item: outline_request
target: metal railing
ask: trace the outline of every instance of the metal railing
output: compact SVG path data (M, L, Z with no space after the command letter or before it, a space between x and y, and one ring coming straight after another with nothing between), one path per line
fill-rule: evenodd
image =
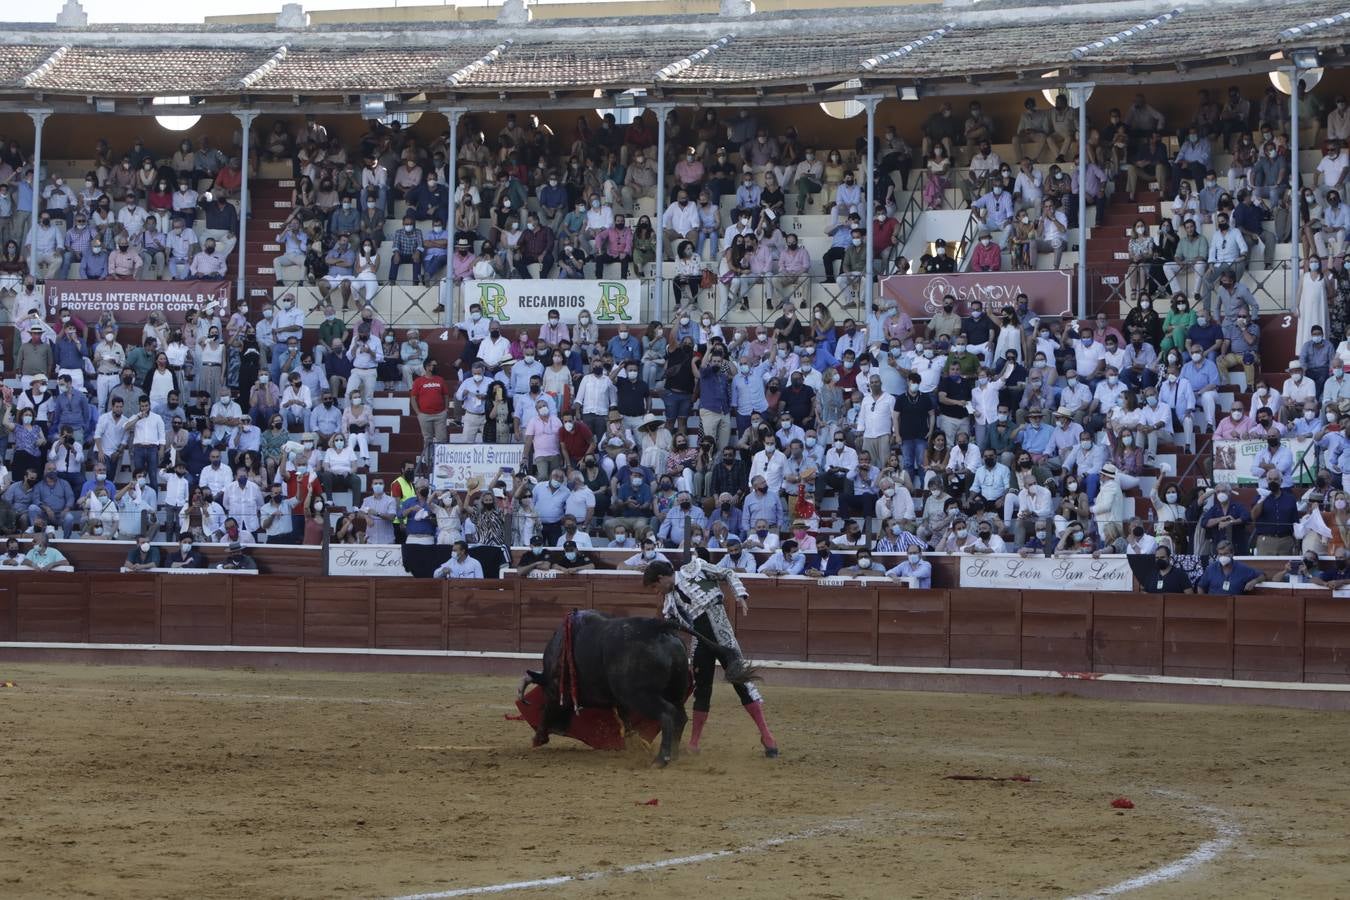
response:
M1250 290L1264 314L1293 312L1296 308L1296 281L1290 260L1277 260L1269 267L1247 268L1238 283ZM1121 262L1104 266L1089 266L1087 271L1088 293L1088 314L1092 316L1116 303L1114 312L1122 314L1133 302L1129 276L1132 264ZM1176 277L1178 285L1189 298L1206 292L1204 280L1191 265L1184 265ZM1171 286L1165 278L1161 286L1148 281L1156 296L1167 297L1172 293ZM1217 283L1209 290L1216 289Z

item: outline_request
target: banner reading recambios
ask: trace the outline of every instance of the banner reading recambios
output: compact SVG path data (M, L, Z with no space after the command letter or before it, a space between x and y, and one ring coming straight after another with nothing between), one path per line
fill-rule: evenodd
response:
M463 309L466 314L472 304L480 305L484 318L498 320L503 326L545 324L550 311L557 311L563 324L574 325L581 311L589 311L594 322L600 325L637 322L642 321L642 286L640 280L528 279L466 280L463 284Z

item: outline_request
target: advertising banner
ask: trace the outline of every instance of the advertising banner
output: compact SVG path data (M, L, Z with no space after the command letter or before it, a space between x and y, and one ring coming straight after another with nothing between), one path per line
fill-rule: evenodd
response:
M1126 592L1135 589L1129 561L1125 556L1105 556L1095 559L1089 556L1066 557L1062 558L1024 557L1014 554L980 554L960 557L960 586L965 588L1107 592L1111 591Z
M1266 439L1259 439L1214 440L1213 481L1217 484L1255 485L1259 481L1252 470L1257 455L1268 448ZM1281 440L1281 446L1291 452L1294 461L1293 478L1295 484L1313 484L1316 467L1316 457L1313 442L1310 437L1286 437ZM1311 451L1312 455L1305 458Z
M1066 311L1071 311L1072 273L1067 270L979 273L895 275L882 278L880 282L883 296L895 300L899 309L916 319L928 319L941 310L944 296L951 294L956 299L955 314L968 315L970 301L980 300L991 315L995 309L1014 304L1019 293L1027 294L1030 309L1039 316L1057 316Z
M84 314L83 318L94 320L103 312L113 312L120 323L143 323L151 312L158 312L170 322L182 323L189 308L199 310L218 302L229 305L234 284L226 281L77 281L49 281L46 285L46 303L53 312L63 306Z
M502 444L470 444L444 443L435 445L433 472L431 482L434 490L466 490L469 479L478 477L480 486L485 485L502 473L514 472L519 466L523 457L524 445L520 443Z
M359 545L333 544L328 547L328 574L332 576L391 577L407 577L409 573L404 568L402 547L398 545Z
M470 305L478 303L485 318L498 320L502 325L545 324L549 311L558 310L562 323L574 325L581 310L590 311L593 321L601 325L642 321L642 288L640 280L606 280L556 279L544 280L512 279L508 280L468 280L463 283L463 311L466 315Z

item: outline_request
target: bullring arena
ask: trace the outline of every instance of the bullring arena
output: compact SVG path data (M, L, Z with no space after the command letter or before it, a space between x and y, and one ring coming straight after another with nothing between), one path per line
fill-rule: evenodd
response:
M647 750L605 754L562 739L531 751L528 728L504 720L514 696L514 678L455 675L278 673L242 667L223 670L7 664L0 709L6 763L0 828L5 896L400 897L514 896L635 897L709 892L740 897L1091 897L1130 893L1143 897L1339 896L1349 878L1343 713L1088 700L1050 694L1013 697L955 694L764 687L784 755L765 761L731 691L719 686L703 751L664 770L649 769ZM955 781L951 774L1030 781ZM1111 807L1118 796L1135 803L1129 811Z
M133 428L134 448L114 448L108 478L139 493L201 484L211 450L238 450L221 482L182 512L185 502L53 512L40 486L10 502L25 459L40 466L47 452L14 439L0 538L0 898L1350 898L1350 507L1332 516L1335 479L1350 476L1319 453L1306 423L1292 443L1300 469L1271 478L1252 461L1289 449L1258 415L1257 381L1293 394L1310 256L1337 256L1325 197L1334 98L1350 91L1350 12L1327 0L617 0L254 12L213 7L205 23L91 24L79 0L66 0L54 23L8 22L0 36L0 439L14 432L12 396L32 391L48 371L106 397L137 390L110 347L144 348L154 328L197 327L201 357L143 358L147 394L168 384L204 388L189 425L198 457L189 482L186 446ZM640 529L657 523L650 484L630 480L629 544L593 520L569 548L563 520L524 502L578 474L577 459L526 445L520 411L488 422L485 391L423 409L413 384L441 372L450 394L498 342L516 345L487 365L504 388L526 345L559 348L563 386L536 408L528 378L492 403L516 403L609 437L614 495L647 462L619 460L628 431L675 429L714 456L768 410L712 408L661 359L621 360L653 391L637 411L581 399L590 365L635 334L698 333L699 354L726 342L815 342L813 306L848 322L954 319L972 368L958 382L994 365L966 335L986 308L1018 322L1020 365L1054 321L1047 390L1080 361L1070 342L1147 318L1140 291L1191 298L1247 290L1242 336L1261 352L1235 353L1205 404L1183 414L1173 379L1160 447L1155 435L1134 471L1080 463L1084 491L1013 521L998 497L926 510L921 493L941 499L947 462L926 478L923 439L865 432L861 375L851 367L871 351L929 371L913 333L829 363L804 350L801 369L856 378L859 405L831 420L879 466L915 471L910 514L855 485L859 457L819 480L796 472L771 491L792 513L750 539L762 473L741 472L746 606L728 583L677 640L725 619L758 670L761 708L718 677L698 751L654 766L655 743L630 735L618 751L557 735L535 747L516 700L523 677L573 609L657 618L664 599ZM1278 204L1262 264L1134 259L1135 244L1189 213L1170 197L1168 159L1200 192L1207 163L1181 157L1193 93L1252 105L1240 123L1225 122L1221 139L1276 130L1284 187L1304 184L1317 200ZM221 388L230 406L230 353L214 345L224 321L269 353L348 360L325 433L317 380L310 408L275 425L279 468L263 469L291 505L243 504L212 532L211 495L233 491L231 468L247 452L200 437ZM601 146L648 154L651 185L612 179L616 157L586 191L657 224L644 262L570 194L549 214L610 237L591 277L547 251L532 259L548 168ZM158 251L118 249L124 274L22 238L71 232L60 181L112 180L127 146L149 179L125 196L135 225L188 213L186 229ZM757 270L742 241L740 176L769 184L756 122L809 164L819 148L816 188L788 192L779 225L754 226L806 258L805 268ZM964 139L952 180L929 146L951 103L1014 168L1026 147L1026 171L997 176L1048 199L1037 230L1018 238L975 212L972 190L999 196ZM653 545L680 566L702 553L730 563L730 504L700 482L689 505L665 495L665 532ZM699 228L661 228L661 208L699 185L670 181L700 153L727 189L711 198L711 255L665 260ZM1312 545L1283 521L1244 531L1235 507L1298 485L1300 517L1313 500L1344 534ZM1064 138L1125 109L1119 158L1089 205ZM31 370L61 307L113 331L102 353ZM1106 410L1031 409L1034 433L1043 414L1060 427L1101 414L1059 453L1107 446ZM362 517L371 500L405 502L425 485L458 511L454 531L408 508ZM405 138L427 173L397 190L364 182ZM98 411L65 446L90 445L60 483L92 480ZM1232 180L1254 181L1257 152L1220 147L1212 164ZM1088 514L1087 481L1120 480L1117 510ZM438 280L427 238L483 255L482 268L442 260ZM1012 454L1007 422L953 403ZM787 566L809 522L829 554ZM346 176L328 207L301 171ZM1343 309L1322 317L1350 351L1350 288ZM1267 430L1218 438L1229 410ZM769 430L740 448L728 467L762 457ZM999 551L975 526L1004 513ZM694 533L691 505L722 521ZM1158 135L1153 162L1124 158ZM640 138L610 140L605 115ZM1311 232L1313 209L1326 211L1327 234Z

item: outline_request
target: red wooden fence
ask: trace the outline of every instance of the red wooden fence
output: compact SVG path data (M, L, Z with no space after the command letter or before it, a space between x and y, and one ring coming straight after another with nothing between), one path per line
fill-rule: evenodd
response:
M1350 602L1310 594L1234 597L1033 591L909 590L887 586L821 586L809 580L751 580L750 615L731 610L745 652L755 658L918 667L995 668L1209 677L1350 684ZM659 598L626 579L574 577L473 582L307 576L205 576L1 573L0 578L0 641L118 643L540 652L567 610L593 608L620 614L654 614Z

